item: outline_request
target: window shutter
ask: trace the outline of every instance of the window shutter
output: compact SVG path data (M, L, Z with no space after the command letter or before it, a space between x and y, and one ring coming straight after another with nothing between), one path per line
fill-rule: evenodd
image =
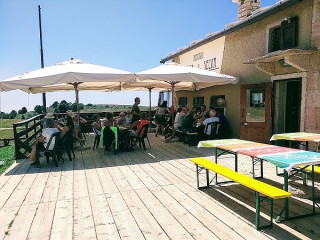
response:
M298 42L297 40L298 34L298 18L296 17L292 18L289 18L291 19L282 22L281 25L281 37L280 46L282 50L296 47Z

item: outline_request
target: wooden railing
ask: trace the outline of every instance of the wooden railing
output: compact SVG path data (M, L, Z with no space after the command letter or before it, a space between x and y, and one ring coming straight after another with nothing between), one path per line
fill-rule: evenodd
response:
M44 117L42 114L36 116L18 123L13 124L13 128L15 147L15 159L22 159L27 158L31 151L33 143L38 136L40 136L42 128L40 120ZM87 120L87 124L82 127L83 131L87 133L92 131L91 123L93 122L93 115L98 114L101 118L106 116L106 112L87 113L83 112L85 113L80 113L81 117ZM54 113L55 118L58 119L65 117L65 113ZM151 117L153 118L156 111L151 111ZM120 112L113 112L114 116L118 116ZM141 111L146 113L149 117L149 111ZM12 139L8 139L9 141Z
M14 123L13 125L13 129L15 145L15 159L22 159L27 158L32 149L32 145L37 137L40 136L41 132L41 127L40 120L44 117L41 114L36 116L18 123Z

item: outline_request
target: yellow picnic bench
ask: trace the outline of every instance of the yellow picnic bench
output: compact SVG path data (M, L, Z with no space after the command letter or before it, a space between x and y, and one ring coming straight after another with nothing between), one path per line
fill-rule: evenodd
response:
M197 158L192 158L189 160L196 164L197 180L197 188L200 189L207 188L210 186L209 177L209 170L210 170L231 180L249 188L255 191L256 199L256 208L255 225L257 230L264 228L272 226L273 216L273 199L285 199L292 196L292 194L288 192L278 188L257 180L250 177L234 171L225 167L208 160L202 157ZM270 224L264 226L260 226L260 208L261 204L264 200L268 200L270 203ZM206 169L206 186L202 187L199 186L199 174L202 169ZM260 197L260 194L265 195Z

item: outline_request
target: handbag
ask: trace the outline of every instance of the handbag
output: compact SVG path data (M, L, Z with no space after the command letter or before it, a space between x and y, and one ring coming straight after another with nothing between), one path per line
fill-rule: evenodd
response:
M31 161L35 161L36 159L36 155L37 147L35 144L32 148L31 152L29 157Z

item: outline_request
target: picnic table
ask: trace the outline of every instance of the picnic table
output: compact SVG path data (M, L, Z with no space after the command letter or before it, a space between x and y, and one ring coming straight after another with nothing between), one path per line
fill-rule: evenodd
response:
M303 132L296 132L292 133L287 133L275 134L271 137L270 141L285 140L289 141L289 147L291 147L293 141L297 141L301 143L302 143L303 146L305 146L305 150L308 150L309 146L309 142L312 142L317 143L317 150L319 153L320 147L320 134Z
M304 216L315 215L315 206L318 205L315 201L314 172L314 165L320 164L320 153L277 146L236 139L226 139L222 140L218 140L200 141L197 147L215 148L215 162L218 163L218 157L226 153L232 153L235 157L235 171L238 171L237 167L238 165L238 154L249 156L253 159L259 160L261 164L261 177L263 177L263 161L269 162L279 168L284 169L284 190L288 192L288 180L292 177L299 173L302 173L311 176L312 184L312 197L313 205L312 214L306 214L297 216L293 218L306 217ZM289 219L289 199L285 199L285 203L283 209L277 218L278 222L283 212L285 215L284 220ZM311 172L304 170L311 165ZM221 154L218 154L218 150L220 150ZM216 177L216 184L218 183Z

